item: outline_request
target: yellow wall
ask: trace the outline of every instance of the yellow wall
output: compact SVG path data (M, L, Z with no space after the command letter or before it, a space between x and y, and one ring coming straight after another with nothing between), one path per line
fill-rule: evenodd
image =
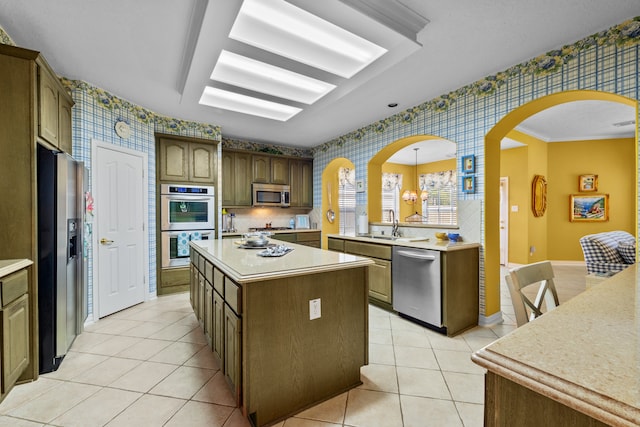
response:
M338 172L341 167L351 168L355 168L354 164L349 160L345 158L336 158L330 162L322 172L322 232L322 240L321 244L322 248L327 249L328 239L327 234L340 234L339 226L340 222L338 198L339 194L339 185ZM331 194L331 208L335 214L335 219L333 223L329 222L326 214L329 208L328 197L329 191Z
M549 259L547 251L547 245L548 211L543 215L539 217L534 217L532 208L531 185L535 175L543 175L549 185L548 162L548 150L549 144L534 138L529 138L526 142L528 146L528 157L527 161L528 167L528 175L527 179L528 185L528 207L527 211L529 219L528 229L529 235L529 252L528 263L532 263Z
M382 165L382 173L393 173L402 174L403 184L399 194L402 195L405 190L409 190L416 189L416 170L415 166L387 162ZM398 214L399 216L398 221L403 222L405 218L415 213L416 211L421 212L421 204L417 203L412 206L401 200ZM377 193L379 198L381 198L381 187Z
M508 221L509 232L508 241L508 259L509 263L524 264L528 262L529 251L528 244L529 240L528 227L529 216L528 211L530 205L529 196L528 170L527 169L528 146L510 149L501 151L500 164L500 173L501 177L508 177L509 192ZM512 206L517 206L518 211L514 213L511 209Z
M549 144L548 212L549 216L548 241L548 258L555 260L583 260L583 254L578 241L583 235L613 230L623 230L635 235L636 185L636 168L635 139L629 139L565 142ZM610 194L610 218L608 222L569 222L569 195L578 193L578 177L583 174L598 174L598 194Z
M397 173L403 175L403 185L400 194L407 190L416 189L417 185L416 180L416 167L414 166L385 162L381 168L383 173ZM438 172L449 170L455 170L457 161L454 157L453 159L426 163L417 165L417 171L418 175L422 174ZM420 202L410 205L401 201L400 205L399 220L402 222L407 217L416 213L422 214L422 207Z
M545 143L525 135L512 133L508 136L529 145L524 147L501 151L500 175L509 177L509 207L517 205L519 212L509 212L509 252L508 259L510 263L523 264L549 259L563 261L584 261L579 239L583 235L612 230L624 230L635 235L635 142L633 138L623 139ZM578 194L578 176L583 174L598 174L598 193L610 194L610 220L606 222L569 222L569 195ZM534 218L531 208L531 182L535 174L544 175L547 181L547 211L543 217ZM536 250L532 256L528 250L534 245Z

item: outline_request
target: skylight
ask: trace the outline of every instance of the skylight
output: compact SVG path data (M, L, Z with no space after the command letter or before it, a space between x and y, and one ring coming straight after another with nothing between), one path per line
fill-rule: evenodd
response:
M242 5L229 35L233 39L329 72L345 78L350 78L388 51L387 50L331 23L282 0L275 0L267 2L258 0L245 0Z
M275 66L224 50L220 55L210 78L214 80L251 90L307 104L312 104L335 88L335 85L309 77Z
M303 109L283 104L277 103L216 88L206 86L200 99L199 103L203 105L219 108L281 121L285 121L299 113Z

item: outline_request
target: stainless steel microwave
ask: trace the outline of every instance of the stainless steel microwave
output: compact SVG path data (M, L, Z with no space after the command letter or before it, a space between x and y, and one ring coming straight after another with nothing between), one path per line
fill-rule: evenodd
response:
M259 183L254 183L252 186L252 203L254 207L265 207L269 206L286 207L290 206L290 185L263 184Z

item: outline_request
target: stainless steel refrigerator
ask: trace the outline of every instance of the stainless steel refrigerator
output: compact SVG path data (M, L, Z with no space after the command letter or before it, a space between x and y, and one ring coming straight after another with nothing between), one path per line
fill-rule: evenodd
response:
M57 370L77 334L81 331L84 320L86 287L85 276L83 269L84 185L85 167L65 153L55 152L38 145L37 179L38 185L37 197L38 207L38 290L39 356L40 374Z

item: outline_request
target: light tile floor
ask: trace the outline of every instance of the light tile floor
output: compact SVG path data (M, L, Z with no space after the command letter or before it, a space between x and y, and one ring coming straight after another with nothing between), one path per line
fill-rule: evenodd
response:
M43 375L35 382L16 386L0 406L0 426L32 427L39 426L154 426L223 427L250 426L237 409L223 376L210 351L190 306L187 293L160 297L105 318L91 325L77 338L58 371ZM370 306L370 364L362 368L362 385L279 423L276 427L308 427L353 426L372 427L483 426L483 369L471 362L470 354L516 328L508 292L503 285L501 293L504 323L490 328L477 327L453 338L443 336L374 306ZM584 268L555 268L561 303L584 289Z

